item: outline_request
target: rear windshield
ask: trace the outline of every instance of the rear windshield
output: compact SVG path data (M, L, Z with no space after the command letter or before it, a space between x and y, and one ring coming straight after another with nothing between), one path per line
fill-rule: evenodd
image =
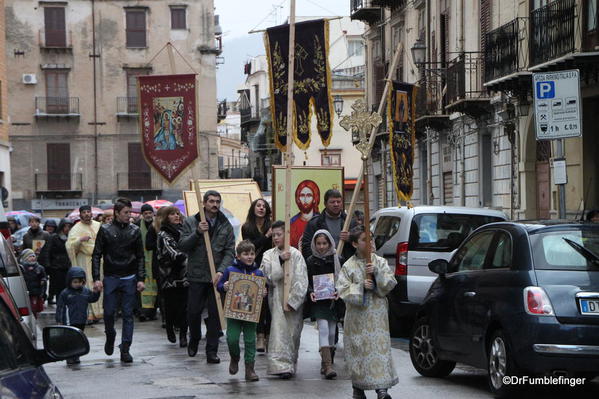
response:
M0 240L0 275L3 277L11 277L18 276L19 274L18 266L14 258L11 253L12 250L9 246L6 240Z
M481 226L489 223L503 221L504 219L497 217L479 215L457 214L419 214L414 217L411 224L410 231L409 250L430 251L440 251L438 252L452 251L457 248L472 231Z
M584 256L565 240L565 238L580 245L594 254L599 257L599 228L594 226L578 226L574 228L562 230L543 232L531 235L530 237L535 268L549 270L578 270L582 271L591 270L599 270L598 266ZM599 266L599 258L597 263Z

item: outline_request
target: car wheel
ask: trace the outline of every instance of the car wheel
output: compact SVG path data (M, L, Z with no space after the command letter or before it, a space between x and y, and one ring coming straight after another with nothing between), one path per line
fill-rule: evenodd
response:
M420 318L415 324L410 339L409 347L411 360L414 367L421 375L428 377L444 377L450 374L455 367L456 363L449 361L439 359L436 350L434 346L431 328L429 321L425 318Z
M513 376L517 376L517 371L513 359L511 347L506 339L502 330L496 330L493 334L489 343L488 352L488 381L491 392L499 397L504 397L515 390L514 385L506 384L505 379Z

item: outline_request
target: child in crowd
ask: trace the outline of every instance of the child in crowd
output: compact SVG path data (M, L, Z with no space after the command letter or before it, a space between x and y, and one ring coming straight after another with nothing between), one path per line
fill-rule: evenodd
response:
M254 366L256 350L256 331L257 323L227 318L227 324L226 335L231 361L230 359L229 374L234 375L237 373L239 368L238 364L240 359L240 349L239 342L241 333L243 332L244 341L245 381L258 381L259 379L254 370ZM262 272L254 262L256 256L254 244L248 240L244 240L237 245L235 262L225 270L217 286L219 292L224 292L228 291L230 287L229 276L233 272L258 276L264 276Z
M46 299L47 277L44 267L37 262L37 257L35 253L32 249L24 249L21 254L20 259L20 264L29 294L33 314L37 318L38 314L42 312L44 308L43 305Z
M64 325L72 326L84 331L88 317L88 304L98 301L101 292L93 290L93 292L85 286L86 282L86 275L84 269L80 267L74 266L67 271L67 287L60 294L57 301L56 318L57 323ZM67 364L71 365L80 363L79 357L75 357L67 359Z
M298 352L303 324L303 307L308 287L308 280L306 264L300 251L293 247L285 252L285 221L275 221L271 228L274 247L264 253L261 268L267 280L269 291L269 305L272 317L268 348L267 374L276 375L283 379L289 379L295 374L298 356ZM285 260L289 262L290 278L288 299L284 302L284 266Z
M335 347L335 337L338 318L336 312L338 303L336 299L337 295L335 291L335 299L329 299L317 300L314 290L314 276L319 276L327 274L331 274L335 277L331 284L337 281L341 267L341 263L333 245L334 241L331 235L327 230L321 229L315 233L311 243L311 251L312 255L306 261L308 273L308 292L311 300L310 309L310 315L312 319L316 320L319 333L319 349L321 356L321 373L328 379L332 379L336 377L336 373L332 366L332 354Z
M385 259L372 252L370 261L366 259L366 234L363 226L358 226L350 232L350 241L356 249L356 253L343 265L336 285L339 296L345 303L346 307L344 330L344 344L345 360L352 383L354 399L366 399L364 390L375 390L379 399L391 399L387 390L399 382L392 360L388 318L388 304L386 296L397 284L394 275ZM368 279L366 275L372 275L374 279Z

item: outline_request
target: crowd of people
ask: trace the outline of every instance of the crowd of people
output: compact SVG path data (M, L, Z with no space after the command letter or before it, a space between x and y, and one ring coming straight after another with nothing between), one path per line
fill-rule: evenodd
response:
M375 390L379 399L391 398L387 390L398 382L391 355L386 295L394 288L396 281L387 261L373 253L368 260L363 215L359 211L353 215L349 231L344 230L346 218L341 192L330 190L324 194L325 210L312 215L295 247L285 248L285 222L273 220L269 203L261 198L253 202L241 230L242 240L237 246L233 227L221 209L221 194L210 189L203 196L204 222L198 213L185 218L175 206L160 207L157 212L149 205L143 205L138 221L131 217L131 200L118 198L112 209L102 214L102 221L94 220L90 206L81 206L78 222L63 218L58 225L50 220L41 228L39 216L32 216L18 257L29 292L34 315L42 312L45 300L50 306L56 302L56 322L83 330L90 324L103 320L106 338L104 350L108 357L114 353L117 334L114 323L118 314L122 317L122 330L119 348L121 362L128 363L134 361L130 351L133 340L135 314L139 321L156 320L160 313L168 342L180 344L191 358L197 355L202 334L202 320L206 326L205 360L210 364L221 363L218 354L220 337L226 328L226 340L230 356L229 373L237 375L241 358L240 339L243 334L245 374L246 381L259 381L254 367L257 352L267 352L267 373L285 379L292 378L297 371L299 346L305 318L309 318L317 324L322 378L332 379L337 376L334 364L340 324L343 328L345 364L353 385L353 397L363 399L365 390ZM232 272L265 277L267 286L258 323L227 318L225 326L221 326L217 305L231 287L229 279ZM324 276L332 276L333 294L321 299L314 281ZM205 232L209 237L216 274L211 274ZM284 265L288 261L290 274L289 290L285 293ZM599 211L587 213L587 221L599 223ZM66 363L77 364L80 359L72 357ZM342 241L344 245L340 256L336 249ZM13 218L10 224L11 230L18 228ZM215 286L221 295L215 296Z

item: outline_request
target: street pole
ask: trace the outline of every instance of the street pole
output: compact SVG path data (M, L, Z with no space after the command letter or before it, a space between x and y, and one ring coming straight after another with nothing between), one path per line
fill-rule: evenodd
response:
M291 225L290 221L291 205L291 180L293 147L293 120L294 80L295 52L295 10L296 0L290 0L289 37L289 42L288 79L287 102L287 129L286 142L285 165L285 186L286 190L285 197L285 244L284 248L286 252L290 250L290 231ZM283 305L286 309L291 285L291 269L289 260L284 262L284 298Z
M565 184L559 184L558 187L559 214L559 219L566 219L566 197ZM564 139L557 139L557 150L556 159L565 159L564 152Z

